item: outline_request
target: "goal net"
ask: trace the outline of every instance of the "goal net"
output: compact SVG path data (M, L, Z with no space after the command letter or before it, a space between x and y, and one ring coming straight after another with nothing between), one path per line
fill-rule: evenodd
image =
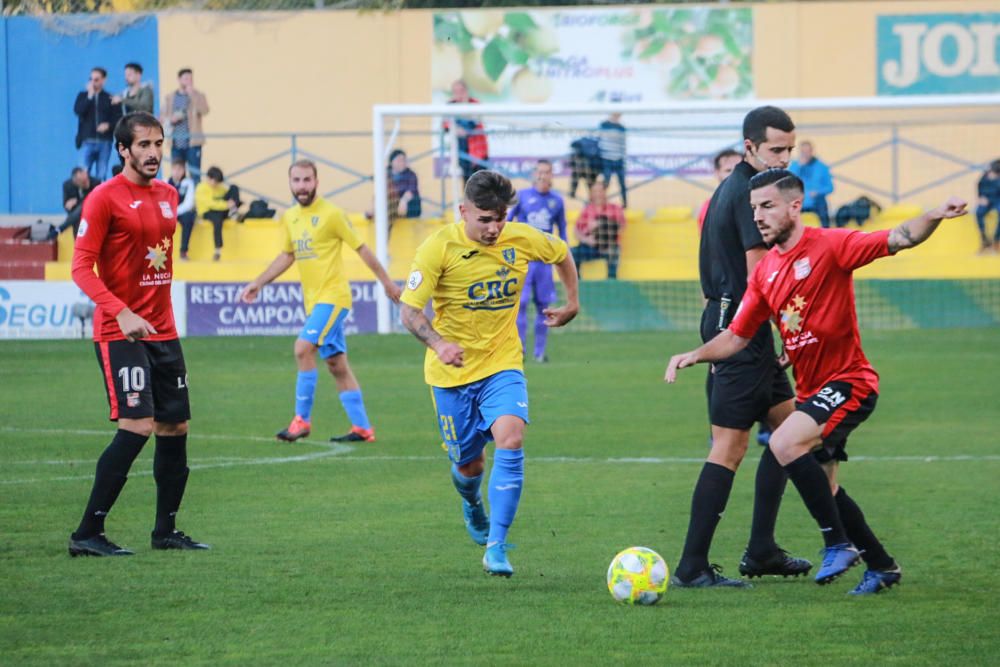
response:
M1000 95L691 102L660 104L513 105L481 104L375 105L372 130L374 195L372 237L379 257L396 277L405 276L416 246L440 225L456 221L466 175L479 168L490 168L511 177L518 189L530 186L539 159L553 163L553 188L566 202L569 245L576 245L576 220L589 199L588 185L607 182L607 201L625 206L625 224L618 239L617 280L609 280L609 261L603 258L581 264L584 313L576 328L600 330L696 329L702 303L697 281L698 213L718 184L713 159L723 151L742 151L742 117L753 107L771 103L788 111L797 125L797 142L810 141L816 156L831 168L835 189L828 199L832 225L839 209L866 197L873 203L867 228L899 222L955 193L974 202L976 183L1000 144L1000 123L995 114ZM965 221L939 233L923 249L873 269L868 278L896 281L882 292L896 289L900 280L966 280L976 295L968 303L986 305L963 314L960 324L996 323L1000 294L998 268L963 261L979 248L975 222ZM913 303L901 309L892 298L874 298L880 309L861 313L863 327L922 326L936 322L947 288L930 293L924 309L915 315ZM406 185L399 171L405 165L419 181L420 215L403 198ZM379 331L398 330L388 303L380 294ZM616 141L625 138L620 163L616 161ZM818 224L818 217L808 213L806 224ZM880 293L877 279L870 287Z

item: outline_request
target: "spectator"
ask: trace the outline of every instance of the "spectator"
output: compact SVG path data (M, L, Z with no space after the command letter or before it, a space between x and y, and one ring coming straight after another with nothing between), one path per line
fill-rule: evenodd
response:
M598 138L587 136L576 138L570 145L571 151L570 158L571 174L569 196L575 198L578 183L582 180L585 184L587 191L602 171L602 165Z
M822 227L826 228L830 227L830 218L826 196L832 193L834 189L829 167L814 155L814 148L811 142L805 140L799 147L799 159L791 162L789 170L803 181L805 189L802 212L813 212L818 216Z
M626 156L626 129L621 123L621 113L613 113L599 125L599 145L602 163L602 168L605 190L610 182L612 174L617 174L623 209L627 207L626 170L625 166Z
M409 167L406 153L400 149L396 149L390 154L389 163L389 206L390 218L419 218L422 211L417 174Z
M976 218L980 233L982 246L979 253L1000 252L1000 158L990 164L989 169L984 172L978 183L978 199L976 211ZM991 210L997 211L998 217L994 234L992 246L986 231L986 223L985 219Z
M598 180L591 185L589 203L581 212L576 223L576 234L579 244L571 249L577 268L582 262L602 258L606 260L608 279L616 279L619 259L619 242L620 230L624 227L625 221L623 209L615 204L608 203L604 184Z
M120 116L119 111L112 103L112 98L104 89L107 73L103 67L93 67L85 90L78 93L74 105L74 111L78 118L78 128L74 143L78 151L78 164L84 168L96 179L106 178L111 149L112 135L115 124Z
M715 177L720 184L733 170L743 159L743 155L737 151L730 148L726 148L714 156L714 173ZM705 218L711 198L708 198L702 205L699 211L697 220L699 235L703 227Z
M69 227L73 228L74 240L78 232L84 199L102 182L98 179L92 179L86 169L82 167L75 167L71 173L71 177L62 183L63 199L63 207L67 214L66 219L51 234L51 238L55 239L62 232Z
M206 171L204 182L198 183L195 190L195 199L198 216L213 224L215 250L213 256L213 261L220 261L223 242L223 237L222 233L223 223L227 217L238 219L240 202L240 196L238 187L234 185L227 186L224 181L224 176L220 168L213 166Z
M458 140L459 162L465 182L475 172L486 168L488 159L488 144L483 125L477 118L470 118L456 117L455 121ZM477 99L470 97L466 83L461 79L455 81L452 85L452 97L448 103L463 104L471 104L480 103ZM449 125L446 121L444 129L449 131Z
M182 228L180 255L180 260L188 260L189 243L196 217L195 204L195 186L192 179L186 174L186 165L184 161L174 161L171 166L171 176L168 183L176 189L178 193L177 219Z
M167 95L162 110L164 125L172 128L171 139L171 161L184 160L187 165L189 175L196 184L200 183L201 175L202 148L205 141L202 118L209 110L206 95L194 88L192 69L184 68L178 72L178 90Z
M135 62L126 64L124 72L127 87L120 96L112 96L112 104L120 105L121 115L141 111L152 114L154 105L154 95L152 82L142 82L143 70L141 65Z

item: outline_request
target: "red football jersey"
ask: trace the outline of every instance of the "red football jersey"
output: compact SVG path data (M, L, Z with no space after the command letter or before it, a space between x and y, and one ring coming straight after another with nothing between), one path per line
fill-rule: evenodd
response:
M131 182L123 175L119 175L97 187L85 200L72 263L72 280L98 305L94 317L94 341L125 340L115 317L126 307L149 322L158 332L144 340L159 341L177 338L171 299L172 265L172 241L176 225L177 191L167 183L157 180L144 187ZM97 264L97 276L92 268Z
M773 316L779 328L786 351L793 365L797 396L800 401L814 394L831 380L847 381L865 394L878 391L878 375L863 353L857 321L852 273L856 269L889 254L887 230L871 233L841 229L806 228L804 235L792 249L784 253L774 246L756 266L748 282L748 287L730 328L739 337L750 338L767 319Z

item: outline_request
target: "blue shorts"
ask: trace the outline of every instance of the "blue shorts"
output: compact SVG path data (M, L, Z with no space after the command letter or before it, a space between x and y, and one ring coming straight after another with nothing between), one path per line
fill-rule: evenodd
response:
M325 359L347 352L343 323L351 310L335 306L331 304L321 303L315 306L307 318L299 337L301 339L311 343L319 348L321 357Z
M528 424L528 402L526 381L522 371L506 370L470 384L449 388L431 387L442 438L447 448L449 458L456 464L463 465L480 457L486 443L493 439L490 429L495 421L501 416L510 415L518 417Z

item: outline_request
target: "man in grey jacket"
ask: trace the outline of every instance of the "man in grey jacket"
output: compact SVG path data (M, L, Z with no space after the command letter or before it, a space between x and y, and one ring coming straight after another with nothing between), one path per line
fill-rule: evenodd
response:
M127 87L121 95L112 96L112 104L122 104L121 115L138 111L142 111L152 114L154 105L154 94L152 82L142 82L143 70L141 64L133 62L126 64L124 72Z

